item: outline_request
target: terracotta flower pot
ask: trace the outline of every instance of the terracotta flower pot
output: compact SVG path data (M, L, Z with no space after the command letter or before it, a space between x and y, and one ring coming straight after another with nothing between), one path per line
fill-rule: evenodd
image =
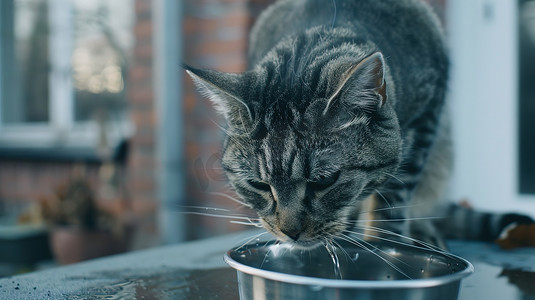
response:
M127 250L128 239L126 235L119 237L107 231L87 230L69 227L53 227L50 233L50 242L53 253L57 262L63 265L99 257L120 253Z

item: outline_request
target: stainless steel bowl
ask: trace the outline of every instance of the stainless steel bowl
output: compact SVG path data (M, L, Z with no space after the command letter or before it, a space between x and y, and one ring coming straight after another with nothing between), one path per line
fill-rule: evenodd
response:
M362 247L343 241L338 241L338 246L317 247L311 250L297 249L288 244L281 244L275 241L251 244L236 248L227 252L224 258L226 263L237 270L238 276L240 299L253 299L257 300L278 299L402 299L457 299L459 292L461 279L473 273L473 266L466 260L445 252L390 242L361 243Z

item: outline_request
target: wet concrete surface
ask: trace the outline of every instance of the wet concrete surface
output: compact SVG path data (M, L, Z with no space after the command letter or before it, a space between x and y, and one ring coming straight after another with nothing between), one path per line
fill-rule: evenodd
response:
M243 237L250 237L250 233L242 233L199 241L162 247L103 258L28 274L0 279L0 299L189 299L238 299L236 272L223 263L223 253L238 243L243 243Z
M0 279L0 299L239 299L236 272L224 264L222 257L224 252L237 244L246 234L236 234L218 238L120 255L29 274ZM475 273L463 281L459 299L464 300L484 299L525 300L535 299L535 248L509 251L502 251L493 245L481 243L455 241L450 244L451 251L471 261L475 268Z
M95 273L90 276L85 276L65 278L62 282L52 286L43 286L39 284L28 284L15 278L10 282L2 286L2 299L139 299L238 299L238 291L235 271L229 268L220 268L208 270L166 270L140 276L139 271L127 270L118 270L113 272ZM81 289L68 289L62 290L61 286L79 285L80 281L91 282L95 284L85 284Z
M475 271L473 275L463 280L459 299L464 300L482 299L499 300L535 300L535 248L522 248L506 251L502 250L495 244L476 242L454 241L450 241L449 245L452 252L468 260L474 265Z
M199 270L169 270L139 277L139 274L132 274L131 271L119 271L106 274L96 274L96 276L114 278L119 280L112 283L88 288L82 291L65 294L65 297L69 299L124 299L238 299L238 293L237 282L235 272L228 268L217 268L219 269ZM79 278L72 278L72 280L79 280Z

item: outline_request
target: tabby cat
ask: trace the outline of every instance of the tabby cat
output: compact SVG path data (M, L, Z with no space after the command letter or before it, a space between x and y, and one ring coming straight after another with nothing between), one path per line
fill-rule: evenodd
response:
M426 4L418 0L280 0L262 14L251 33L249 52L249 70L239 75L185 67L202 93L209 97L228 123L222 158L222 165L233 187L245 202L256 211L264 227L278 238L304 248L311 247L351 231L357 231L364 237L382 234L393 238L410 235L444 247L431 219L417 217L438 214L433 209L439 203L450 172L451 150L445 101L448 73L448 60L442 31L438 20Z

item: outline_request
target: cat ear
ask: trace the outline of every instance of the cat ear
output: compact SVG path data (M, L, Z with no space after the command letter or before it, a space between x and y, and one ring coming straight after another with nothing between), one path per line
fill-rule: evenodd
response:
M384 57L381 52L375 52L347 70L342 75L338 86L334 92L329 98L326 106L322 115L326 115L336 101L343 101L346 107L359 110L370 113L375 111L385 104L387 98L386 94L385 69Z
M230 127L239 130L243 130L251 125L253 121L252 113L249 107L238 94L242 83L242 75L238 74L220 72L212 70L202 70L194 68L188 66L184 66L188 75L192 78L194 83L202 94L210 99L217 111L224 116Z

